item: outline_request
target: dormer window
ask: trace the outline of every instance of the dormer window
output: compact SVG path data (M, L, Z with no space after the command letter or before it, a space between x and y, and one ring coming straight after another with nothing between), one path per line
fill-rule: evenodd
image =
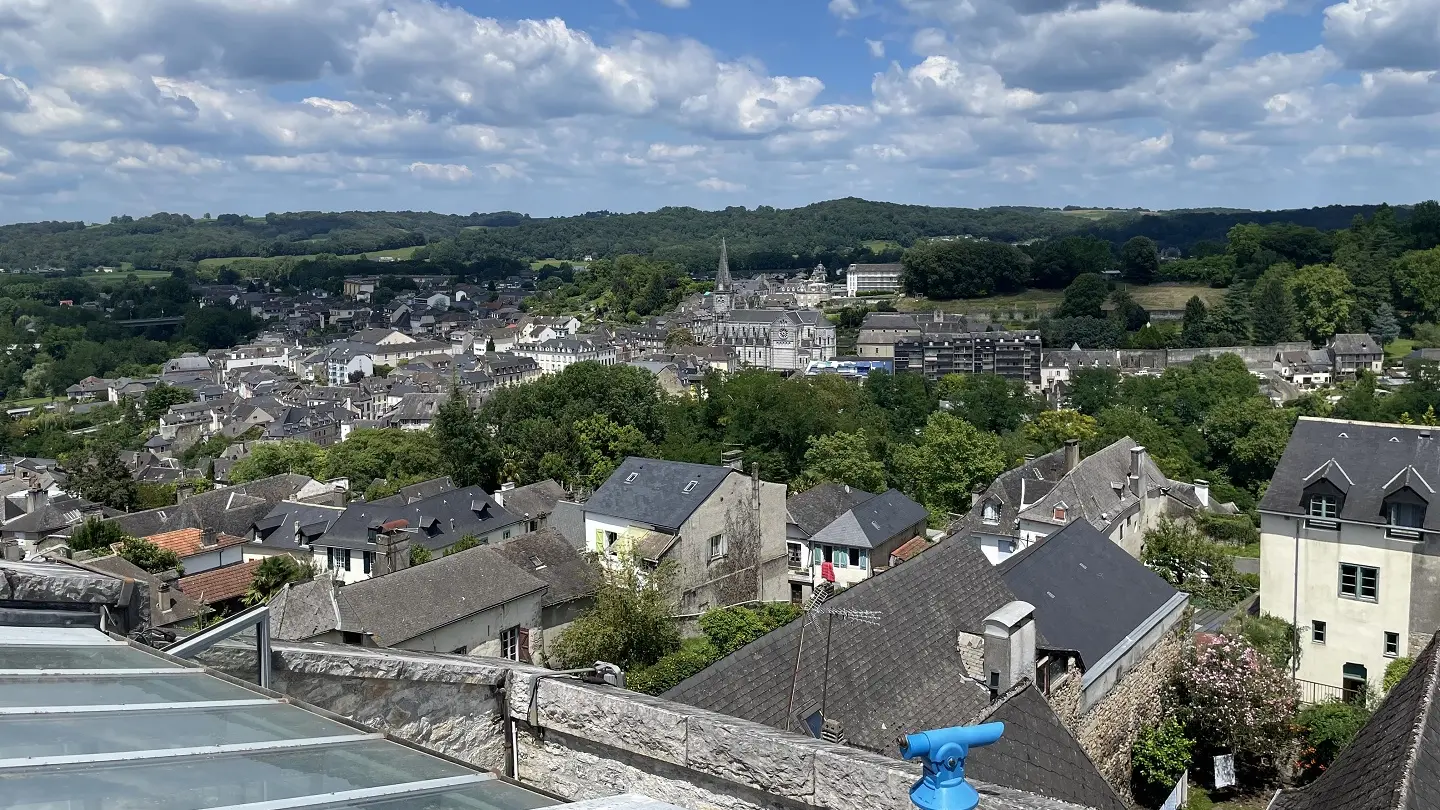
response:
M997 524L1000 520L1000 509L998 504L993 501L987 501L982 508L982 521L989 524Z
M1316 493L1309 496L1307 504L1307 515L1311 517L1329 520L1334 520L1338 513L1338 499L1333 495Z
M1067 517L1068 509L1066 505L1062 504L1054 507L1053 514L1053 519L1058 522L1067 522Z
M1390 526L1412 528L1423 528L1425 513L1425 506L1418 504L1401 502L1392 500L1386 504L1386 513L1387 521Z

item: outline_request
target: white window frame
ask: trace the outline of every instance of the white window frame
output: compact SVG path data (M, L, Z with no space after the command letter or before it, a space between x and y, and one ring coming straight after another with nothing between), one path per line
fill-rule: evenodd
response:
M1312 643L1324 645L1326 642L1328 626L1326 620L1312 620L1311 631Z
M728 542L723 533L714 535L709 538L709 557L711 561L722 559L728 555Z
M513 661L519 661L519 625L502 630L500 635L501 651L501 657Z
M1001 511L999 505L993 501L986 501L982 508L982 522L993 525L1000 523L1000 515Z

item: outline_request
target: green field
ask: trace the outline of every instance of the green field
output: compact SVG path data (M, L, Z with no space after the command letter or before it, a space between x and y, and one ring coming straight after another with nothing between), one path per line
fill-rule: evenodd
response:
M902 247L899 243L887 240L869 240L861 243L873 253L880 253L886 250L893 249L901 249Z
M1063 299L1063 290L1030 289L1022 293L975 299L965 299L949 301L937 301L903 298L897 306L903 311L940 311L960 313L972 313L987 312L998 309L1019 309L1034 308L1038 313L1057 307ZM1223 298L1225 290L1202 286L1132 286L1121 283L1120 287L1128 289L1139 304L1148 309L1182 309L1190 298L1197 295L1211 307Z
M209 268L217 267L232 263L271 263L282 260L289 259L300 260L314 257L321 254L268 257L228 257L203 259L198 262L199 266ZM340 257L344 259L359 259L363 257L367 257L373 260L383 257L393 257L397 259L411 259L419 248L417 245L400 248L345 255Z
M0 408L6 409L22 407L42 406L55 400L49 397L35 397L33 398L21 399L0 403Z
M1402 360L1412 352L1415 347L1415 341L1410 339L1396 339L1385 346L1386 359L1393 362L1398 362Z
M142 281L149 280L157 280L170 277L171 273L167 271L153 270L136 270L127 263L116 272L112 273L93 272L83 274L81 278L91 281L98 282L110 280L119 281L132 274Z
M580 260L565 260L553 258L544 258L546 259L535 260L530 262L531 269L537 271L544 267L549 266L559 267L563 264L568 263L575 267L588 267L588 263Z

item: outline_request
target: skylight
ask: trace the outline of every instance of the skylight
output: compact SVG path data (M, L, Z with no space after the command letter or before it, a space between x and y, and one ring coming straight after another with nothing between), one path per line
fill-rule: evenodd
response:
M692 480L687 483L683 489L683 492L687 494L692 492L698 485L698 481Z

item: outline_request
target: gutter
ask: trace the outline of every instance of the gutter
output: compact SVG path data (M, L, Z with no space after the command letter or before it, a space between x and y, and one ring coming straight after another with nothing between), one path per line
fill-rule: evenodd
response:
M1104 673L1112 667L1146 635L1150 633L1162 620L1188 601L1189 593L1178 592L1163 605L1155 611L1118 643L1088 670L1082 675L1082 688L1087 689Z

